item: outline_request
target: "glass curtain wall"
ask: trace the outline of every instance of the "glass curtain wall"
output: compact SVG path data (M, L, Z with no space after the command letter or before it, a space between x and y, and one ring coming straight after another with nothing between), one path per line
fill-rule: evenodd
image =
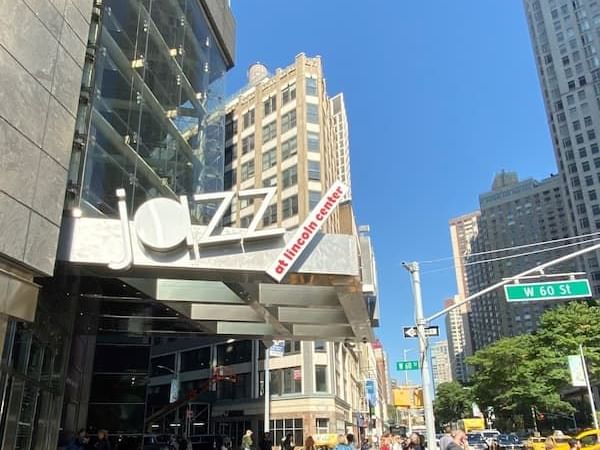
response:
M82 179L79 183L79 205L84 214L117 216L116 189L126 189L129 212L133 213L142 202L157 196L175 197L179 195L222 190L223 174L224 116L223 111L225 63L199 0L105 0L101 15L100 30L96 37L94 69L89 79L92 84L86 150L83 160Z

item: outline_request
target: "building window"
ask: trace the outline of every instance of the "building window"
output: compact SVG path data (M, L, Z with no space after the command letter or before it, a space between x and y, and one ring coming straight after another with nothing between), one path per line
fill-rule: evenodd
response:
M301 367L297 366L282 369L283 375L283 387L282 392L283 394L300 393L302 392L302 371Z
M250 373L241 373L236 375L236 382L234 383L225 381L217 383L217 399L221 400L228 399L245 399L251 397L251 389L252 385Z
M284 189L297 184L298 177L297 176L297 166L292 166L282 172L282 184Z
M151 376L162 376L172 374L168 369L175 370L175 354L171 354L157 357L151 359Z
M311 210L315 208L319 202L321 198L321 192L319 191L309 191L309 209ZM320 341L315 341L318 342Z
M254 160L251 160L241 165L241 181L245 181L253 177L255 173L255 165Z
M325 434L329 433L329 419L327 418L317 418L316 421L316 433L319 434Z
M252 134L242 139L242 155L244 155L254 150L255 148L255 143L254 134Z
M584 172L586 172L590 171L590 163L588 161L584 161L582 164L582 168Z
M263 217L263 226L266 226L277 223L277 204L273 204L268 206Z
M593 215L600 215L600 205L594 204L593 206L592 204L592 209Z
M579 120L577 120L572 123L572 124L574 131L579 131L581 129L581 125Z
M309 96L317 96L318 94L317 83L317 79L313 78L306 78L306 95Z
M276 121L272 121L272 122L264 126L263 127L262 131L263 135L263 143L267 142L275 138L277 134L276 125Z
M589 175L590 176L586 176L585 179L586 186L590 186L594 184L593 176Z
M600 151L597 143L594 143L590 145L590 148L592 152L592 154L596 154Z
M271 97L264 101L264 116L266 116L276 111L276 96L271 96Z
M298 213L298 198L296 194L287 198L283 200L282 205L282 215L284 219L294 216Z
M321 153L320 152L320 138L319 133L309 131L307 134L307 148L309 152Z
M262 154L262 169L265 170L269 169L277 164L277 157L276 148L272 148Z
M589 193L588 194L589 200L593 201L597 200L597 195L595 190L591 190L587 192Z
M282 160L284 160L296 154L297 152L297 137L295 136L285 141L281 144L281 148Z
M587 152L585 147L583 147L579 149L579 154L580 158L588 157L587 156Z
M253 214L250 214L240 218L240 227L243 228L248 228L253 219Z
M263 180L263 187L272 187L277 185L277 175L274 175L270 177Z
M289 432L293 435L293 441L296 446L302 446L304 441L303 426L303 421L300 417L296 419L279 419L270 421L270 429L274 438L274 443L280 443Z
M595 131L592 129L588 130L587 129L587 134L588 140L594 140L596 136L595 135Z
M224 189L227 190L231 189L236 183L236 171L234 170L229 170L224 173Z
M584 138L582 134L579 134L575 136L576 142L578 144L583 144L584 142Z
M295 84L293 84L286 87L282 90L282 105L284 105L293 100L296 98L296 88Z
M308 163L308 179L311 180L320 181L321 177L320 168L320 163L319 161L315 161L309 160Z
M210 347L203 347L205 348L196 349L184 352L181 353L181 372L196 370L200 370L209 368L211 363L211 351Z
M252 350L252 341L248 340L241 341L236 341L232 343L224 344L217 346L217 365L227 365L247 362L251 362Z
M281 117L281 132L283 133L287 131L296 127L296 110L294 109L285 114Z
M224 164L226 165L231 164L233 160L237 157L236 153L236 149L237 145L233 144L225 148L224 157Z
M230 139L237 134L238 129L237 124L237 119L233 119L233 113L229 113L226 115L225 124L225 138L226 140Z
M319 116L318 105L316 104L309 103L305 106L307 106L307 121L308 123L317 124L319 123Z
M592 118L590 116L586 116L584 119L585 126L587 127L592 126Z
M315 365L315 392L328 392L327 385L327 366L323 365Z
M319 352L322 353L327 351L327 342L322 340L317 340L315 341L314 342L314 346L315 352Z
M245 129L255 124L255 111L256 110L252 109L243 114L243 129Z
M287 355L293 354L297 354L301 352L301 341L286 341L284 345L284 354Z

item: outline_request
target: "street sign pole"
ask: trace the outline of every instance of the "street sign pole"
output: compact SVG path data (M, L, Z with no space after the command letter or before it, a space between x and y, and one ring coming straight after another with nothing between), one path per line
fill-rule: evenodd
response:
M420 358L419 356L423 389L423 403L425 418L427 446L430 450L435 449L436 436L435 435L435 422L433 410L433 394L431 373L429 367L427 334L425 330L427 322L424 316L422 300L421 289L419 266L417 262L403 263L403 265L410 273L412 282L415 311L415 316L418 334Z

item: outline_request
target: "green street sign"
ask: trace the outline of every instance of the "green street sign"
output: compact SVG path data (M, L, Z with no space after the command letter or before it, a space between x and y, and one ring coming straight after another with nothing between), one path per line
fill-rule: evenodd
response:
M415 370L419 369L419 364L417 360L413 360L415 361L401 361L396 363L396 370L401 371L411 370Z
M590 285L587 279L580 279L576 280L568 280L551 282L537 283L528 283L508 285L504 286L507 301L512 302L576 298L589 297L592 295Z

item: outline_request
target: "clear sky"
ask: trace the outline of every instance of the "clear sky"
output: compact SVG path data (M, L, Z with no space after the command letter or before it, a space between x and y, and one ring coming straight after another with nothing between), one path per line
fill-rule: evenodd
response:
M401 268L401 261L423 261L452 255L447 220L478 208L478 194L490 189L494 174L503 169L518 171L520 176L542 178L557 172L521 0L435 0L431 1L397 0L231 0L237 24L236 66L228 75L228 90L231 94L244 85L247 67L258 60L273 69L291 64L298 53L322 57L330 96L343 90L349 117L353 198L358 224L370 224L378 263L382 325L377 331L389 355L392 376L401 378L392 366L402 358L402 350L417 345L402 338L401 326L414 324L409 275ZM451 266L451 261L435 265L422 264L425 314L440 311L444 299L456 293L454 270L427 271Z

